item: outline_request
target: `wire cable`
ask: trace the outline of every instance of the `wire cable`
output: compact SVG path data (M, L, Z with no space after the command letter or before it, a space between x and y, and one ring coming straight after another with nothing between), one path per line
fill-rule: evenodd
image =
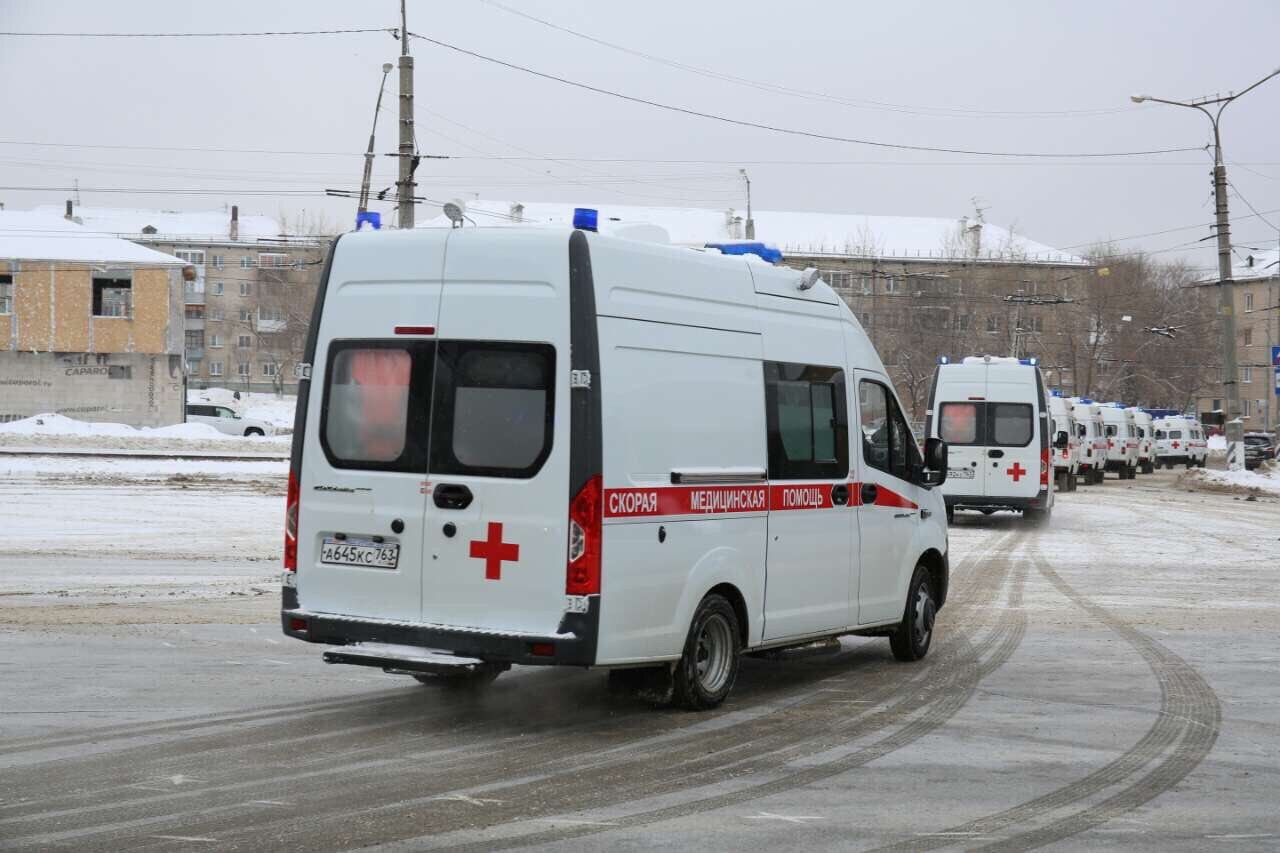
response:
M1004 152L896 143L842 136L751 121L664 103L595 86L489 56L420 34L409 32L410 36L433 45L487 62L554 82L602 95L679 114L792 136L886 149L990 157L1067 158L1131 157L1202 151L1205 146L1113 152L1054 153L1050 152Z
M73 38L208 38L337 35L365 33L388 33L394 36L399 32L396 28L354 28L319 30L230 32L175 32L157 33L135 32L122 33L94 32L43 32L21 31L0 31L0 37Z

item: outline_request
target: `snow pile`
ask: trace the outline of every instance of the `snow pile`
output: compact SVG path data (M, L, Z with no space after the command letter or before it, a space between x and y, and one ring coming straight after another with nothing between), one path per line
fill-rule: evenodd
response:
M137 428L124 424L83 422L62 415L47 413L0 425L0 436L11 435L17 436L54 435L79 436L166 438L207 439L222 439L224 435L208 424L186 423L154 428Z
M1225 455L1226 447L1226 437L1220 434L1216 434L1208 437L1207 442L1208 449L1211 454L1216 454Z
M1239 494L1280 496L1280 473L1273 464L1253 471L1241 471L1194 469L1181 476L1177 482L1179 486L1191 489Z

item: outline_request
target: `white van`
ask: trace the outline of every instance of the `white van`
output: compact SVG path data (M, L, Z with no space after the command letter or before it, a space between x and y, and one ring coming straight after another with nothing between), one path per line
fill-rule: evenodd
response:
M1072 404L1055 392L1051 394L1049 401L1053 435L1051 454L1054 470L1055 490L1068 492L1076 490L1080 459L1080 439L1078 435L1078 424L1075 418Z
M1206 432L1202 424L1195 418L1188 418L1191 440L1189 456L1191 466L1205 467L1208 455L1208 444Z
M741 654L853 633L888 637L899 660L923 658L948 587L947 533L940 484L946 473L946 445L929 441L922 458L880 359L850 311L815 272L557 227L503 227L352 232L336 240L320 288L300 385L289 481L282 621L287 636L335 646L326 661L379 667L430 683L484 683L515 663L617 668L617 679L693 709L715 707L732 688Z
M956 508L973 509L989 514L997 510L1021 511L1029 521L1047 521L1054 502L1051 480L1049 403L1041 373L1034 361L989 356L965 357L961 363L941 362L935 373L928 412L927 436L941 438L948 446L949 468L942 490L950 520Z
M1157 447L1156 451L1158 463L1169 469L1177 465L1183 465L1188 468L1201 463L1195 445L1204 439L1193 436L1193 422L1195 433L1202 434L1199 424L1183 416L1167 416L1155 420L1153 424Z
M1106 470L1116 472L1120 479L1135 479L1138 461L1138 439L1134 427L1132 414L1121 403L1112 402L1099 405L1103 419L1108 453Z
M1149 413L1139 407L1131 407L1127 410L1132 414L1134 427L1137 433L1139 443L1138 454L1138 470L1145 474L1152 474L1155 468L1156 452L1153 423L1153 419Z
M1086 484L1100 484L1103 480L1108 460L1107 443L1100 405L1088 398L1072 397L1069 401L1077 421L1077 432L1080 442L1080 471L1084 476Z

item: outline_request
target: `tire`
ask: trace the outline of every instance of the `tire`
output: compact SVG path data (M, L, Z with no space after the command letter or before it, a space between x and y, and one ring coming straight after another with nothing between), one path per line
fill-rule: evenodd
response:
M1067 474L1067 491L1072 492L1076 491L1078 487L1078 476L1074 471Z
M904 662L918 661L926 656L931 644L936 613L936 594L932 587L927 568L922 564L917 565L908 589L902 620L897 628L890 636L890 644L893 655L898 660Z
M946 506L946 517L948 525L954 524L955 520L955 509L951 506Z
M1207 457L1200 459L1198 466L1202 468L1206 467L1207 463Z
M265 434L261 429L253 427L245 429L244 435L245 437L254 436L262 436Z
M423 685L453 690L480 690L489 686L504 672L510 668L510 664L485 662L457 673L423 674L414 674L413 678Z
M1149 460L1143 464L1143 473L1149 475L1154 473L1155 467L1153 463Z
M695 612L684 647L684 651L673 672L673 700L676 705L691 710L707 710L719 706L730 692L736 679L741 659L741 632L738 617L729 601L719 594L712 594L704 598Z

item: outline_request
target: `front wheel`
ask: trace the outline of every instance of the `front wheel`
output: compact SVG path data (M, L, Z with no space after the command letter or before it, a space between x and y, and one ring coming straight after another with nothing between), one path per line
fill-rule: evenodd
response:
M738 617L729 601L719 594L712 594L704 598L694 615L682 656L677 663L673 675L674 703L691 710L708 710L721 704L732 689L739 669L741 652L741 633Z
M930 648L937 607L928 571L923 563L916 567L909 586L906 604L901 623L890 636L890 644L893 655L898 661L911 662L924 658Z
M245 430L244 435L247 437L257 436L260 437L264 435L262 430L258 428L250 427Z

